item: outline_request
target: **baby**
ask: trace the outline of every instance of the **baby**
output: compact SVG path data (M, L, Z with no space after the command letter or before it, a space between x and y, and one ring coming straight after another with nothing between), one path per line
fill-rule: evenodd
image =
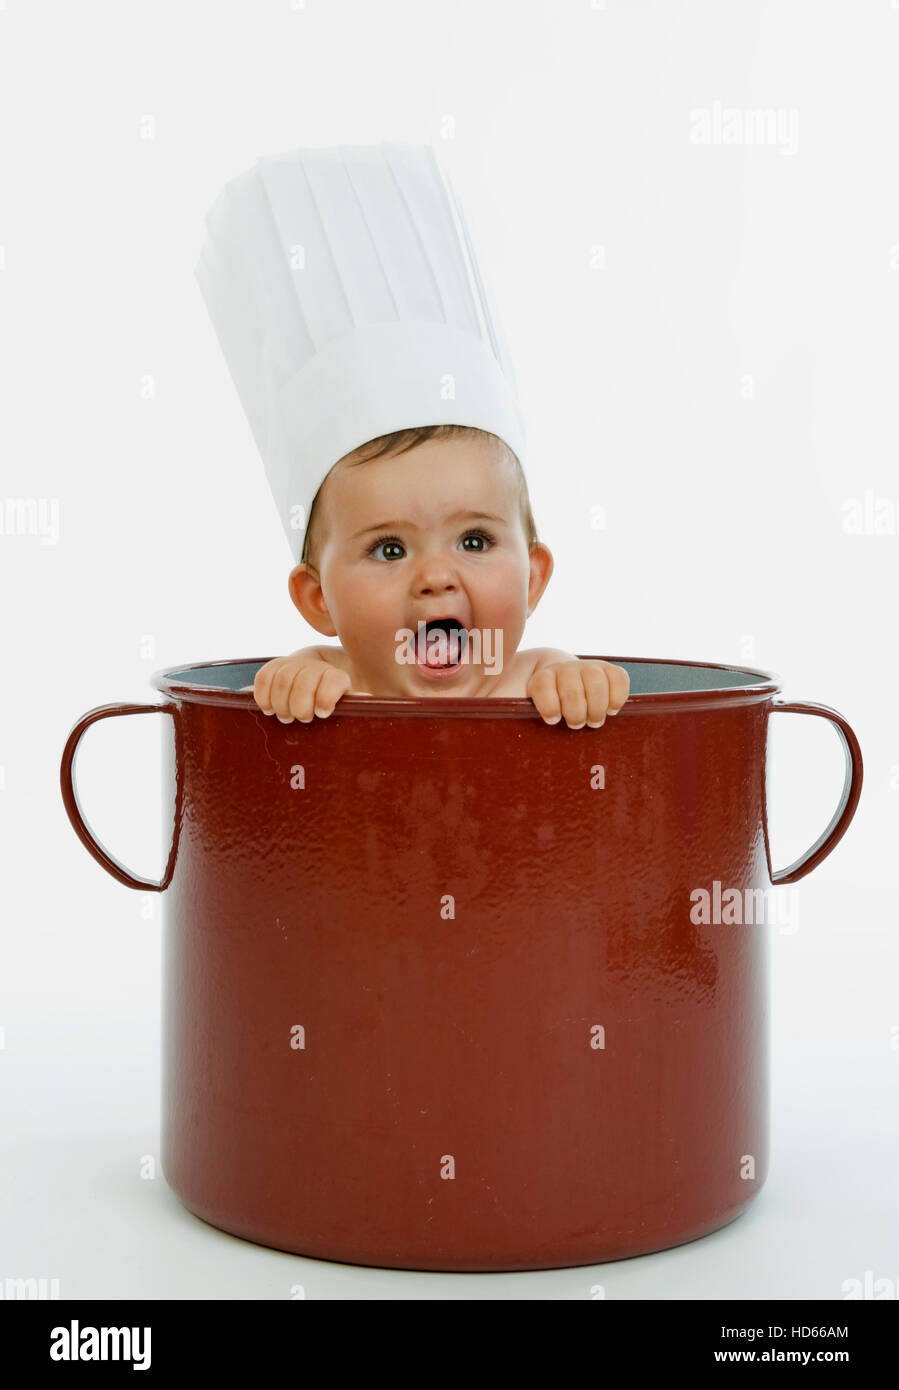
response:
M569 728L597 727L624 705L630 679L623 668L601 660L582 660L552 647L518 651L526 622L542 596L553 570L553 555L537 538L523 474L516 456L498 436L457 424L404 430L375 439L341 458L329 472L312 505L301 560L288 579L291 598L306 621L325 637L338 636L342 645L309 647L263 664L251 689L262 712L288 722L329 716L344 693L380 696L529 697L548 724L564 718Z

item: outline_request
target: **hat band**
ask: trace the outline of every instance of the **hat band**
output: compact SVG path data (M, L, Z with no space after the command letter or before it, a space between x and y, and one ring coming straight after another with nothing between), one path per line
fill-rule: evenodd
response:
M516 396L492 353L479 336L450 324L400 320L362 325L330 342L281 387L280 398L286 435L303 464L301 475L317 489L336 461L371 439L403 429L438 424L458 424L483 429L499 436L524 464L525 431Z

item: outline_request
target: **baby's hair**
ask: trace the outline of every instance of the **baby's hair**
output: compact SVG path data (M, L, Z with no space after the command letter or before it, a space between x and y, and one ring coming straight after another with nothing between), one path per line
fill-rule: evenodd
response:
M498 436L478 428L454 424L443 424L408 428L374 438L346 455L340 462L348 466L355 466L390 454L401 454L430 439L473 437L496 442L515 464L518 476L518 489L520 516L529 549L539 541L529 499L526 480L517 455ZM311 508L302 551L301 562L310 564L312 568L317 568L317 504L325 486L326 478L317 492Z

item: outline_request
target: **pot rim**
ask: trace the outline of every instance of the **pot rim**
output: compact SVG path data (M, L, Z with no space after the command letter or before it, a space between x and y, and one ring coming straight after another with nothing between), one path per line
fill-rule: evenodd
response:
M679 708L733 706L765 702L781 689L779 674L751 667L668 658L601 656L574 654L581 660L602 660L627 667L653 666L723 672L756 678L743 683L719 684L702 688L663 690L631 693L617 716ZM359 715L487 717L542 718L530 697L463 697L439 696L379 697L344 694L333 715ZM155 671L149 679L152 687L179 702L257 709L252 690L239 690L182 679L189 672L239 666L261 666L271 657L209 660L182 664Z

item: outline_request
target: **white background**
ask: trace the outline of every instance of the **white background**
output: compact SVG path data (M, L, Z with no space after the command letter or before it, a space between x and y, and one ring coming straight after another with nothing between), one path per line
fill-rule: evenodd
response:
M896 404L899 272L899 8L888 0L685 0L681 3L568 0L332 0L130 4L0 3L0 335L2 496L57 500L59 538L3 533L2 911L0 1277L58 1277L62 1297L285 1299L299 1282L309 1298L583 1299L600 1283L610 1298L843 1298L844 1280L899 1279L896 1191L899 1019L894 851L899 813L896 598L899 545ZM512 353L530 441L529 483L539 532L556 555L556 572L524 639L585 654L743 663L778 673L785 698L818 700L843 712L863 745L866 783L856 820L832 856L799 886L800 930L772 936L772 1169L747 1215L708 1239L655 1255L589 1268L490 1276L388 1272L301 1259L234 1239L191 1217L161 1178L140 1179L141 1157L158 1154L161 902L106 877L72 834L59 794L59 761L67 733L82 711L116 700L156 701L151 672L195 661L274 656L314 640L287 597L290 557L261 464L193 275L207 209L222 185L265 153L386 139L434 143L460 194ZM149 878L162 868L161 732L155 719L112 720L88 731L79 759L79 789L88 817L116 857ZM843 781L838 739L823 720L773 720L771 799L774 861L790 863L827 824ZM772 108L783 135L748 145L744 112ZM880 529L847 533L847 508L869 494ZM734 140L701 142L702 121L726 110Z

